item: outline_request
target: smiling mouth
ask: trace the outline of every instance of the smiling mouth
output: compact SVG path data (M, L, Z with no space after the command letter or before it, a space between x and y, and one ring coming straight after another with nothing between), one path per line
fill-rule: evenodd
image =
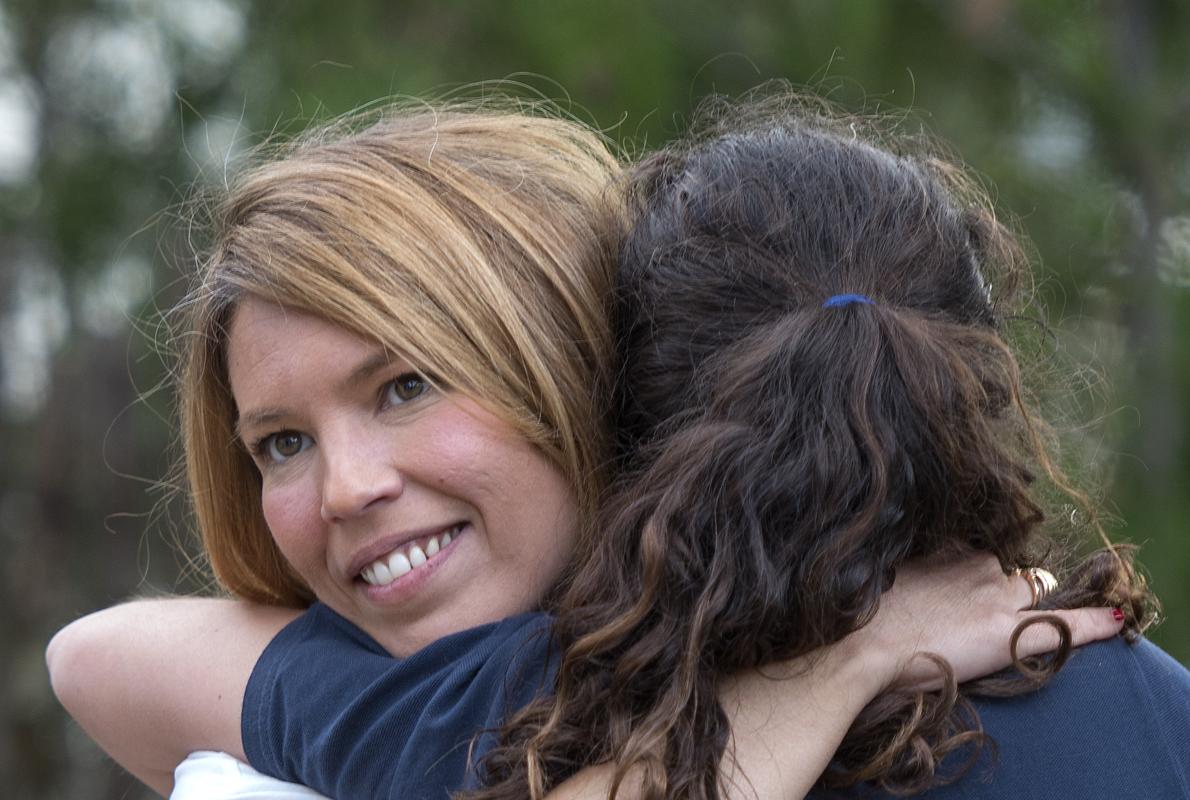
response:
M406 574L422 567L437 556L461 531L466 523L459 523L446 531L423 540L415 540L404 544L390 553L367 566L361 571L360 578L366 583L372 586L386 586Z

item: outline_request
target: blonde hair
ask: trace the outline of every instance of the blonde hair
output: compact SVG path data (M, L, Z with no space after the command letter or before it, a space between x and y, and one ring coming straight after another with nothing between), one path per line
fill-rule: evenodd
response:
M605 476L612 348L606 306L625 220L617 180L621 166L598 134L566 119L472 108L388 110L367 121L349 120L315 131L238 177L216 215L214 246L194 289L181 308L184 318L179 396L185 465L197 525L215 577L230 593L270 604L305 605L312 593L285 561L272 540L260 509L260 476L234 432L235 404L228 385L225 354L228 325L239 300L249 294L318 316L404 356L442 385L470 397L495 413L555 462L575 490L580 520L590 519Z

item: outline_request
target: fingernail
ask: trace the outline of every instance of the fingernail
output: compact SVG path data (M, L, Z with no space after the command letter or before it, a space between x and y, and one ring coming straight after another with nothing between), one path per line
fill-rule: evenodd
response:
M1125 616L1121 608L1116 607L1112 609L1112 614L1113 618L1117 621L1123 621Z

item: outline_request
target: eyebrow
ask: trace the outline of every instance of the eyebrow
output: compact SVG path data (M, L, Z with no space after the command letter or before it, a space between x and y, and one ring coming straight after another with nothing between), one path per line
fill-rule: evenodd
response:
M279 419L284 417L286 412L280 409L267 408L252 412L246 415L238 416L234 424L234 432L237 439L245 439L244 430L259 426L264 426Z
M349 389L364 382L393 363L393 359L387 351L382 349L369 356L357 365L341 383L341 387ZM245 429L266 425L286 416L289 412L281 408L269 407L250 412L244 415L238 415L234 424L235 434L238 438L243 439Z
M386 350L380 349L357 365L342 383L343 387L350 388L366 381L376 373L389 366L393 360Z

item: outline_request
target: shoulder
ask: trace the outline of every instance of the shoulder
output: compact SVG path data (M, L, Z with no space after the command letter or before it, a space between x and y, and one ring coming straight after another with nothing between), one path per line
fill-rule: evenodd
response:
M322 701L339 692L348 696L385 686L403 694L447 683L462 685L530 673L552 672L552 653L550 643L551 618L542 614L524 614L451 634L403 658L394 657L359 627L322 604L315 604L280 631L266 647L251 676L248 694L255 700L271 692L283 691L291 699L307 707L312 696Z
M278 634L258 663L245 696L242 733L250 764L268 775L305 784L334 797L392 796L431 797L462 786L470 773L469 754L482 755L486 740L469 747L478 732L501 725L505 714L551 686L553 662L549 640L550 619L541 614L526 614L452 634L404 658L393 657L357 627L324 606L316 605Z
M1054 797L1111 798L1134 797L1190 797L1190 672L1150 642L1142 639L1133 645L1117 638L1079 648L1051 681L1036 692L1012 698L975 700L981 721L995 743L994 757L986 758L948 792L929 793L929 797Z
M1010 698L972 698L981 723L995 744L983 750L975 765L956 782L923 793L929 800L969 800L1011 797L1023 800L1075 797L1087 800L1190 797L1190 671L1146 639L1130 644L1118 638L1078 648L1058 674L1038 691ZM869 787L835 795L824 793L815 797L885 798L890 797Z
M1190 733L1190 672L1165 652L1144 638L1131 645L1118 638L1091 644L1074 651L1069 661L1047 685L1037 692L1008 699L979 701L980 711L987 711L988 719L1010 727L1027 715L1061 711L1061 719L1054 722L1065 727L1093 724L1107 731L1121 728L1152 728L1167 723L1182 729L1183 736Z
M450 634L403 658L394 657L366 632L322 603L315 603L278 632L261 655L261 664L292 658L306 659L323 652L342 658L379 658L385 667L391 669L403 664L413 664L420 668L428 664L456 664L460 656L466 661L480 661L498 654L512 654L548 641L553 618L541 613L527 613Z

